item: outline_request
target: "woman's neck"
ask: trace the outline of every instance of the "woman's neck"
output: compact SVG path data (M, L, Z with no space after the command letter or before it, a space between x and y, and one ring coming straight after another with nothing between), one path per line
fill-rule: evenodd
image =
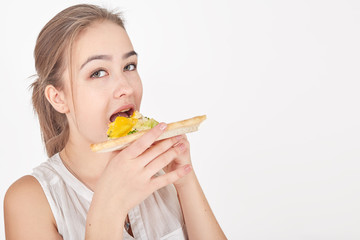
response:
M60 156L65 166L74 176L91 190L93 191L95 187L98 180L102 174L109 161L116 153L96 153L91 151L89 144L81 141L72 141L71 135L64 149L60 152Z

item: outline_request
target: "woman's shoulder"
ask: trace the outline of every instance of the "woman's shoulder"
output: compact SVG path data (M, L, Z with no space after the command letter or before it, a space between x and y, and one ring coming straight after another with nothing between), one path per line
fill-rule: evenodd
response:
M49 214L51 215L51 210L44 193L40 184L36 179L36 178L30 175L27 175L22 177L16 181L10 186L5 195L4 202L4 210L6 210L5 215L7 212L11 214L11 216L20 215L19 217L23 216L27 214L37 213L42 215Z
M46 200L46 198L39 183L36 179L36 178L30 175L26 175L15 181L9 188L5 196L5 201L9 202L9 203L13 204L32 201L37 200Z
M6 235L9 236L20 236L23 234L33 233L41 226L42 229L47 229L53 233L56 231L55 221L45 195L40 184L36 179L36 178L30 175L26 175L17 180L10 186L5 195L4 202L4 211Z

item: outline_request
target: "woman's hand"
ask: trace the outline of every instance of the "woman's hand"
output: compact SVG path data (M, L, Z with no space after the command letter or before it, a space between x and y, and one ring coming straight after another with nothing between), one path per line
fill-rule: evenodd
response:
M192 169L190 153L190 145L187 139L186 135L180 135L176 137L180 140L172 147L174 147L179 148L181 152L177 155L175 159L169 163L166 167L163 168L166 173L174 171L185 167L186 168L190 171ZM188 180L184 178L180 179L173 183L176 187L184 184Z
M176 182L190 172L191 168L186 162L183 153L187 150L181 142L185 141L183 137L175 137L166 139L153 144L166 128L166 123L160 123L155 127L128 147L121 151L112 159L109 162L98 182L94 190L93 200L90 207L87 222L87 234L91 225L94 230L94 223L103 223L101 228L110 228L109 233L113 227L119 226L119 222L123 222L128 211L132 208L137 205L155 191L169 184ZM166 174L156 177L153 176L164 167L176 160L177 162L167 169Z

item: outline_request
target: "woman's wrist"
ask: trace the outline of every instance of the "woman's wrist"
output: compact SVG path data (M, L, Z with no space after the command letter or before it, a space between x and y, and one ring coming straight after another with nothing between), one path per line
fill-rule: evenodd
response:
M125 209L119 209L118 205L113 207L111 203L100 198L97 198L94 196L89 209L86 221L86 240L95 239L122 239L123 233L123 228L125 220L127 213Z
M197 183L197 178L195 173L193 169L192 171L185 176L181 179L178 180L174 185L179 195L179 192L186 191L186 189L193 185Z

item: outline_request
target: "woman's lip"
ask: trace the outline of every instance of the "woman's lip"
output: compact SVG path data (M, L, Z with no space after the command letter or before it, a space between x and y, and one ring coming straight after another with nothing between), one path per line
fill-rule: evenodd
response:
M111 123L111 116L112 116L117 113L123 111L123 110L132 109L135 111L136 109L135 110L135 105L133 104L126 104L128 105L124 105L114 111L108 118Z

